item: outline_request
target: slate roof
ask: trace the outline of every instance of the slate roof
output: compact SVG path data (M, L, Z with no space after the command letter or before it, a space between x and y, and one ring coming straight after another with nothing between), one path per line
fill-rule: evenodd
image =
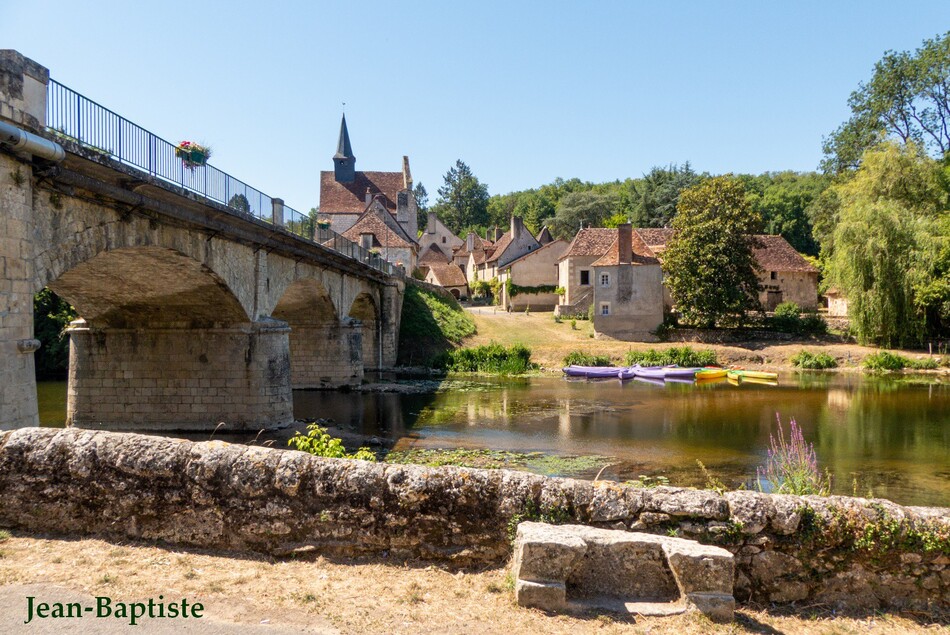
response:
M570 246L560 260L570 257L575 256L600 256L607 252L617 235L616 229L602 228L586 228L580 230L573 240Z
M341 235L359 245L361 238L361 234L369 233L374 235L373 247L385 247L404 248L414 246L401 235L391 229L373 208L372 203L358 221Z
M465 275L460 267L454 264L433 264L429 265L430 271L439 285L444 287L467 286L467 281Z
M392 213L396 213L398 192L406 189L403 172L396 172L356 171L354 181L350 183L341 183L336 181L334 171L320 171L320 193L319 214L354 213L362 213L366 206L366 192L368 187L373 196L381 195L381 202Z
M800 254L780 235L754 235L753 253L761 268L767 271L785 271L794 272L817 273L817 269L812 265Z
M646 244L636 231L631 231L631 241L632 249L631 264L636 265L659 265L659 261L653 252ZM605 254L591 265L592 267L621 265L618 231L615 229L609 229L616 236Z

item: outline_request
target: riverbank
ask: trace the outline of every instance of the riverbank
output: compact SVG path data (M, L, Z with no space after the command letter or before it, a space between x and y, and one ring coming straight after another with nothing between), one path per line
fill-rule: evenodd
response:
M592 323L586 320L554 322L553 313L507 313L493 307L481 307L469 311L475 322L478 333L465 339L463 346L470 347L495 342L505 345L520 343L531 349L533 361L546 371L560 371L564 357L575 350L595 355L606 355L619 364L628 350L660 349L685 345L679 342L657 343L628 342L602 338L595 338ZM795 369L789 359L800 351L823 352L836 359L839 371L859 371L864 358L882 350L841 341L834 338L803 337L787 341L757 340L734 344L715 344L695 343L689 345L696 349L710 349L716 352L718 363L725 365L740 365L746 368L777 371ZM928 356L918 351L899 351L903 356L914 359ZM945 367L932 373L950 376L950 368Z

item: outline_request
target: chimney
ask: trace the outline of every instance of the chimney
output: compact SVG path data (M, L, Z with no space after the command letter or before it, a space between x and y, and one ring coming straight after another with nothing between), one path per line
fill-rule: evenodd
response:
M396 220L407 234L415 241L417 238L417 221L415 209L410 209L410 195L408 191L404 190L397 193L397 209Z
M493 229L492 243L497 242L498 242L503 234L500 229L496 225Z
M466 243L466 248L469 253L473 253L475 246L475 233L470 231L467 236Z
M619 264L630 264L632 256L632 226L629 222L618 226L618 238L619 260Z
M436 213L433 211L429 211L427 215L427 230L426 230L428 234L434 234L436 231Z
M512 215L511 219L510 228L510 233L512 242L517 242L520 238L524 227L523 223L523 219L519 216Z
M403 156L402 165L402 171L404 184L404 188L410 191L413 187L413 181L409 165L409 161L408 156Z
M368 207L372 200L372 196L371 191L369 187L367 187L365 194L365 205Z

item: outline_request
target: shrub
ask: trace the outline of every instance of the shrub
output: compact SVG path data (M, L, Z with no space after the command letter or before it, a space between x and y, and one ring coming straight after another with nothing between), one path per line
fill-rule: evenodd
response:
M940 366L937 358L927 357L925 358L911 360L907 360L907 367L916 370L935 370Z
M758 486L764 492L763 481L769 484L769 492L798 495L827 495L830 490L830 476L820 473L813 444L805 442L802 431L793 417L790 421L790 431L788 440L786 440L780 416L776 413L777 437L770 434L770 445L765 466L757 468Z
M775 308L773 316L767 323L776 331L798 334L817 333L823 333L827 331L827 324L814 310L803 314L799 306L794 302L783 302Z
M574 318L573 317L570 321L571 329L573 330L577 330L577 320Z
M831 356L826 353L822 352L815 354L802 350L791 358L790 361L794 366L804 369L824 369L837 367L837 361Z
M695 350L688 346L681 347L671 347L663 350L651 349L644 351L628 351L625 357L625 365L639 364L643 366L656 366L677 365L683 367L708 366L716 364L716 353L712 350Z
M352 454L347 453L340 439L330 436L325 428L313 423L307 426L308 433L304 435L297 431L288 441L288 446L292 446L299 450L321 457L354 459L370 461L376 461L376 456L368 448L362 447Z
M588 366L611 366L612 362L608 356L599 356L590 354L580 351L572 351L562 360L565 366L573 365Z
M531 351L526 347L517 343L509 348L496 343L491 344L470 348L462 348L447 352L440 357L435 364L440 367L452 372L468 372L510 375L522 374L533 368L530 361Z
M903 356L891 353L887 351L881 351L865 357L863 364L866 369L878 371L896 371L901 370L908 365L909 360Z

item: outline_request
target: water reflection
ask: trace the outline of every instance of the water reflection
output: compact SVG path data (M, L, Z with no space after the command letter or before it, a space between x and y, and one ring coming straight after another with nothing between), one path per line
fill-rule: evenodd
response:
M697 458L729 486L752 485L756 467L763 462L778 412L786 422L794 416L808 440L814 442L821 466L832 472L835 492L851 494L856 479L858 494L872 493L907 504L950 505L950 383L918 383L850 374L806 373L784 375L777 386L715 384L655 386L636 382L600 381L566 381L558 378L450 380L435 395L410 395L295 391L295 413L298 418L332 419L341 430L396 439L396 449L469 447L569 455L602 455L620 463L610 476L623 479L645 474L667 476L674 484L703 485L704 479L696 465ZM291 432L284 431L275 442L282 445Z

